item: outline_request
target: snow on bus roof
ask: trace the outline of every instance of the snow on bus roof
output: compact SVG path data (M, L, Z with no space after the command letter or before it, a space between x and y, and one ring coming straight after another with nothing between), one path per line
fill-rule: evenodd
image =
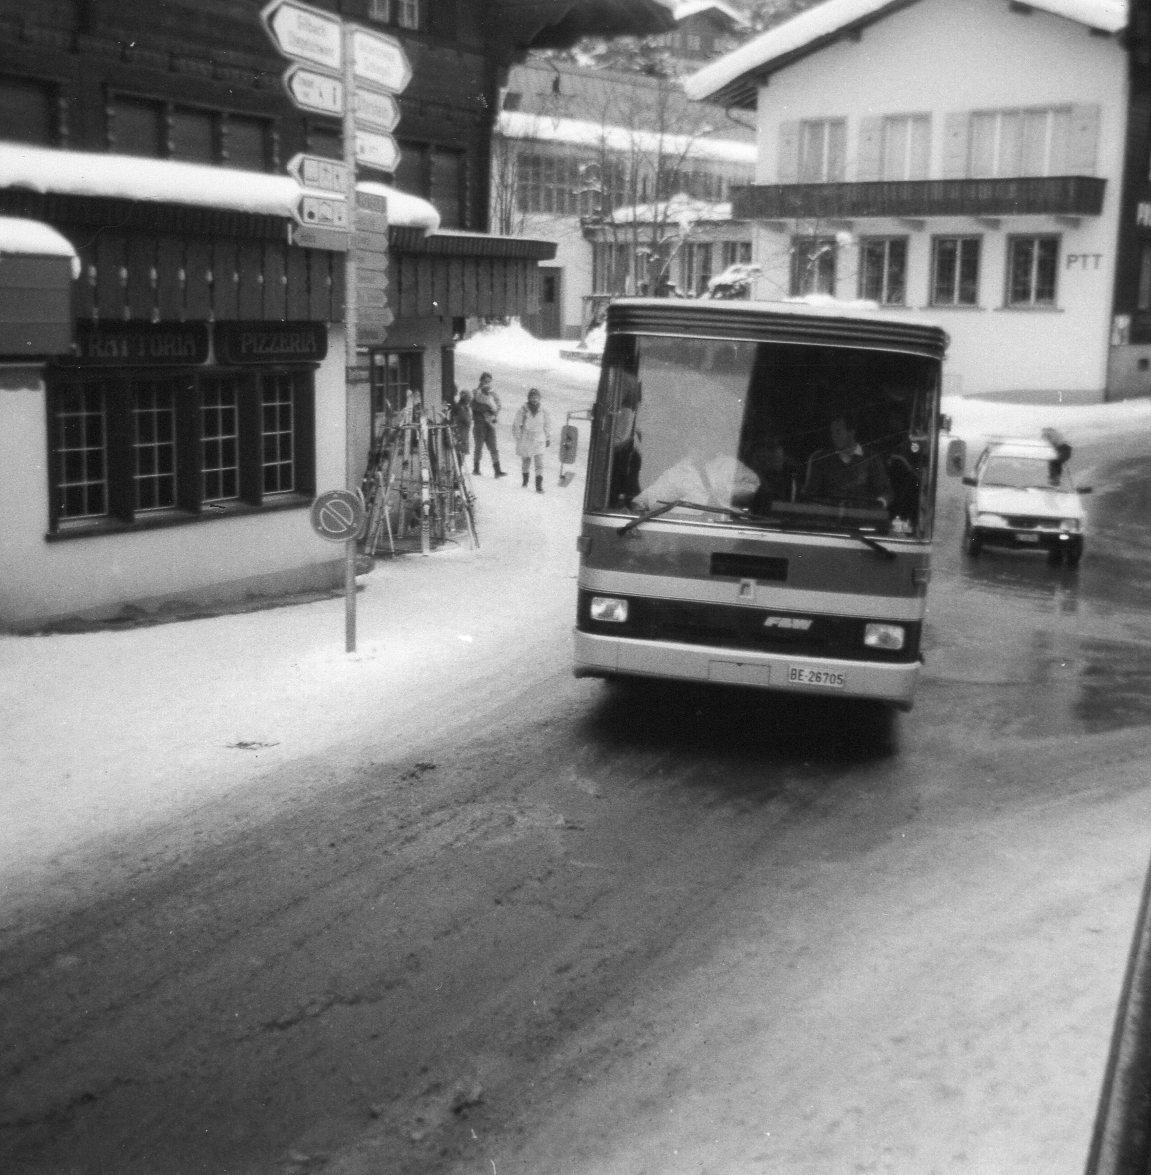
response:
M161 202L290 217L303 190L293 177L201 164L106 153L79 152L5 143L0 144L0 188L21 188L37 192ZM387 196L389 223L396 226L420 227L433 232L440 218L431 203L383 184L372 184L369 190Z

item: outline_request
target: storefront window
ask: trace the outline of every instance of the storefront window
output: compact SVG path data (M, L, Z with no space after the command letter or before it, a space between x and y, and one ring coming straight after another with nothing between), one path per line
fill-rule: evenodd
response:
M150 376L59 371L49 381L52 424L50 457L53 481L50 526L53 532L94 529L174 518L227 516L220 503L256 508L314 492L314 378L311 370L278 369L274 371L201 372L187 369Z

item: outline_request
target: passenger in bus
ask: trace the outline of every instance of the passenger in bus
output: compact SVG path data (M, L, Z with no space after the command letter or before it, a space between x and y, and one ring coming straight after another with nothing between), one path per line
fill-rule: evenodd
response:
M769 513L773 501L793 502L802 477L802 467L794 458L787 454L778 435L768 432L759 439L748 458L749 464L759 479L760 484L752 501L751 508L753 513L762 514Z
M615 417L612 433L612 457L610 498L612 503L627 503L633 500L640 491L639 476L642 460L640 449L641 435L637 426L637 415L640 399L639 385L633 376L624 375L626 382Z
M886 509L892 502L893 492L883 461L877 456L866 451L856 438L856 422L850 413L842 412L833 417L829 423L831 447L817 450L809 459L802 497L808 499L825 499L863 503L879 503Z
M634 498L633 505L642 512L676 500L709 506L742 509L749 507L759 486L759 479L755 473L735 457L728 454L710 454L696 445L684 458L668 469Z

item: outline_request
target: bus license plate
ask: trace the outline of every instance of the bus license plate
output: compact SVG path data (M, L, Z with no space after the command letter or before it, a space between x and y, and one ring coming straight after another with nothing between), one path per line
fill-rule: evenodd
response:
M845 672L795 665L789 665L787 669L787 680L789 684L813 685L834 688L844 688L846 684L846 676Z
M1039 543L1039 535L1035 533L1016 533L1016 541L1024 543Z

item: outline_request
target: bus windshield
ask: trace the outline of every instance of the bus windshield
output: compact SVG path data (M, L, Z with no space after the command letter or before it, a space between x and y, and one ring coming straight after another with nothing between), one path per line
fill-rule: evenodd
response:
M588 478L587 509L592 512L617 512L707 523L732 522L790 530L849 531L931 538L934 479L932 432L936 427L938 364L921 355L856 346L620 333L610 337L604 359Z

